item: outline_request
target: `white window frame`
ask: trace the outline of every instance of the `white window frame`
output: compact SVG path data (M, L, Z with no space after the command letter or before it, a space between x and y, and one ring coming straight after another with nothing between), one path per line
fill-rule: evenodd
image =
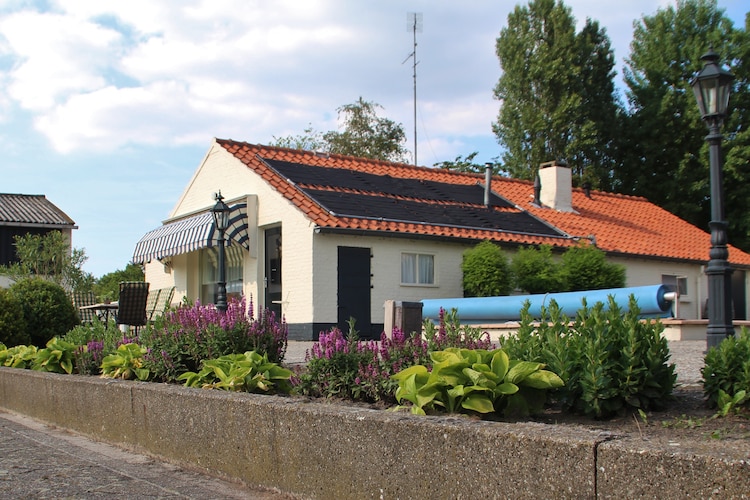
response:
M681 301L690 298L688 277L684 275L678 274L661 273L661 280L662 284L673 288L679 295Z
M437 286L435 268L436 256L433 254L417 252L401 252L400 269L401 285L406 286L412 286L433 287ZM409 262L405 259L412 260Z

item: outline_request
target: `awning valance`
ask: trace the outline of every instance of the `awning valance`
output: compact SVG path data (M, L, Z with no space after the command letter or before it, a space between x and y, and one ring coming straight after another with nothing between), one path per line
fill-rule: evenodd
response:
M142 264L155 259L161 260L167 257L183 254L218 245L218 231L216 231L213 216L210 210L193 216L167 223L147 233L140 239L135 248L133 258L133 263ZM239 245L245 249L249 249L249 240L247 228L247 205L243 203L231 206L230 223L225 234L227 245Z

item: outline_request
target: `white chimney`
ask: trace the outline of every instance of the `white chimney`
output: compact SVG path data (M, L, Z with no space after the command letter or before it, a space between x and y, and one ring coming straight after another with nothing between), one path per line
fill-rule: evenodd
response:
M573 212L572 201L572 176L570 168L563 162L552 161L540 164L539 175L541 186L540 200L542 204L562 212Z

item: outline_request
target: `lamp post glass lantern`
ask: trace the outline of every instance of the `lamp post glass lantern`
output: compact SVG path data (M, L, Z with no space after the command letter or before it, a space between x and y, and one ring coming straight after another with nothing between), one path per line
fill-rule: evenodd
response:
M709 132L705 139L709 143L710 161L711 220L709 224L711 235L711 245L706 273L708 277L708 309L707 348L716 347L723 339L734 335L732 316L731 268L728 263L727 234L727 224L724 213L723 196L723 168L721 154L721 127L727 112L730 91L734 76L719 65L719 55L711 49L700 58L706 63L703 68L690 83L696 98L703 121L706 122Z
M217 310L224 312L227 310L226 277L225 262L225 232L229 224L230 207L224 201L220 191L215 196L216 203L212 209L215 227L218 232L218 287L215 306Z

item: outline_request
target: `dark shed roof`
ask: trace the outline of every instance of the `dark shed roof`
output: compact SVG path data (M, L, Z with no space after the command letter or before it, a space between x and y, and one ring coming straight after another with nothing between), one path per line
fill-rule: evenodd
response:
M42 195L6 194L0 193L0 226L27 226L57 228L69 227L75 229L75 222L66 214Z

